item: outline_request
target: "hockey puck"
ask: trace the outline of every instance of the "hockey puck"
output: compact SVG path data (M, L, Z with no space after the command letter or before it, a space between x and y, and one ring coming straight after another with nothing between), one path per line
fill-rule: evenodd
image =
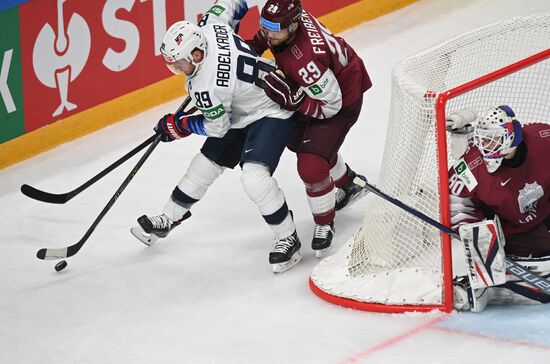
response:
M59 272L66 268L68 264L67 261L63 260L59 262L54 267L57 272Z

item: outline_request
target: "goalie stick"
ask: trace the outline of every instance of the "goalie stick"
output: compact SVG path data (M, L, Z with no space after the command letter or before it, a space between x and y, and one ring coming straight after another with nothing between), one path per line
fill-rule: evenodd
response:
M157 135L153 135L133 149L96 175L80 186L71 191L58 194L40 190L27 184L23 184L21 187L21 192L30 198L47 203L60 204L64 204L82 192L105 176L112 171L121 165L140 151L152 143L155 139ZM185 109L191 101L191 97L187 97L178 110L179 111ZM191 113L197 110L193 108L189 111Z
M442 232L447 234L454 238L461 240L459 235L450 228L442 224L419 211L409 206L397 199L388 195L376 187L356 177L354 182L362 186L382 198L433 226L437 228ZM539 289L548 295L550 295L550 282L540 275L531 271L510 259L505 259L506 271L536 288Z
M67 247L61 248L44 248L39 250L36 255L39 259L45 260L58 259L62 259L73 256L79 251L106 214L112 207L118 198L148 158L159 143L160 141L160 135L155 135L152 143L126 178L94 221L80 240L76 243ZM183 110L188 105L191 100L189 95L178 109L178 111ZM195 110L194 106L190 111Z

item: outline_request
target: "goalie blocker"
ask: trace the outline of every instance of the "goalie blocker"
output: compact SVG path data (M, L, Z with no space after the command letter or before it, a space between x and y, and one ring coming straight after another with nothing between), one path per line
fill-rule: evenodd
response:
M469 310L473 312L482 312L488 304L521 304L544 303L550 302L550 297L540 290L527 284L523 281L516 278L506 276L505 238L497 215L493 220L486 220L476 223L461 225L459 229L459 234L463 244L467 268L467 276L456 277L453 282L455 307L458 310ZM528 274L532 271L540 274L544 277L550 277L550 256L538 258L522 257L508 257L525 268L524 274Z

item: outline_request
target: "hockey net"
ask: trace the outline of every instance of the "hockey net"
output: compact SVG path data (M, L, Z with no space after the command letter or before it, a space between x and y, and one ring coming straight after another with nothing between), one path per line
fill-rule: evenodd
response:
M381 190L447 226L449 222L448 167L454 162L451 150L454 138L445 129L445 115L468 107L483 111L492 106L506 104L511 106L521 122L550 122L550 14L515 18L486 26L459 36L402 61L393 69L391 110L378 186ZM453 309L451 241L449 237L421 220L378 197L372 197L372 203L365 212L362 225L357 233L335 254L321 261L311 274L310 286L315 293L328 301L348 307L372 311L387 312L425 311L436 309L449 312Z

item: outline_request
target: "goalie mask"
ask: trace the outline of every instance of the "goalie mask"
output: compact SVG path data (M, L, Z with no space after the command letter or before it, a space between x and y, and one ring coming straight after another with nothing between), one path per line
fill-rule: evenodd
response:
M522 134L522 128L520 122L516 120L515 113L508 105L503 105L487 110L480 118L474 130L474 143L480 151L483 156L488 172L493 174L500 166L504 158L514 151L523 139Z
M178 21L171 26L167 31L164 37L160 50L164 58L165 64L174 74L180 74L184 73L185 61L195 66L193 73L187 76L193 76L198 69L198 67L202 62L195 62L192 55L193 51L197 49L203 51L203 61L206 56L207 42L202 29L196 25L187 21Z

